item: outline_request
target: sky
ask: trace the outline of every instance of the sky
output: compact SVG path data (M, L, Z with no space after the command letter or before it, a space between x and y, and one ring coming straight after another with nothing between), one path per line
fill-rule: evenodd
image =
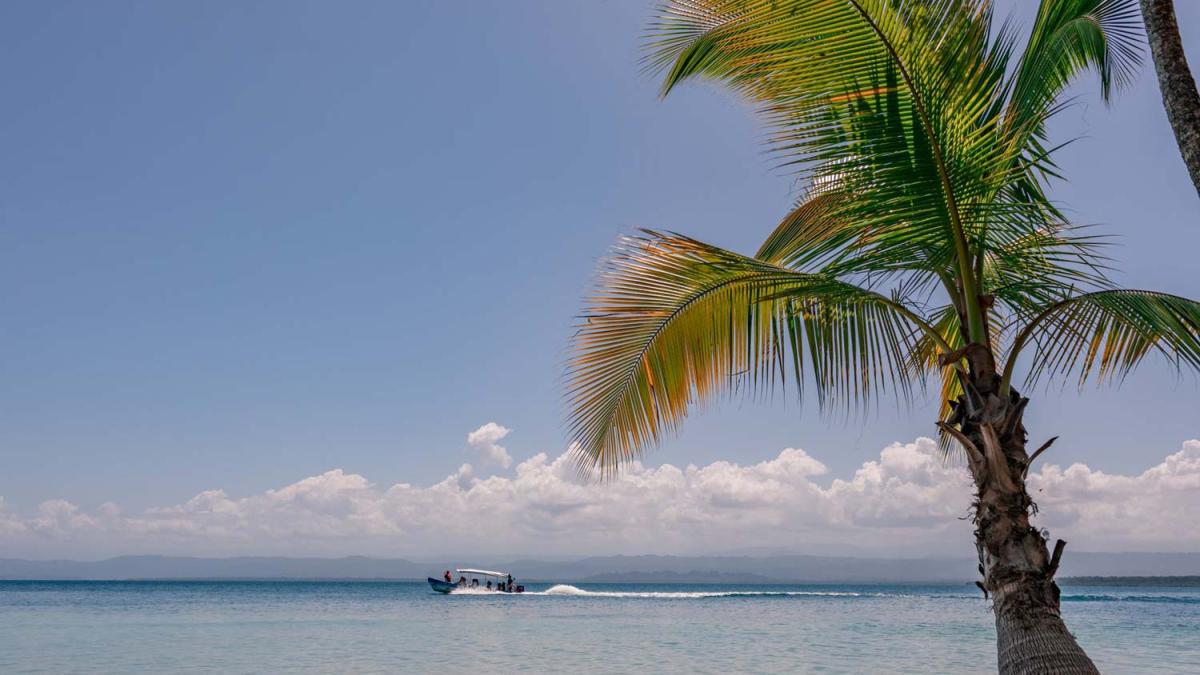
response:
M664 553L778 546L797 551L903 553L930 546L969 552L964 477L931 449L936 402L930 397L904 409L885 401L865 419L830 419L786 396L764 403L730 400L693 415L681 431L611 487L580 484L564 472L563 373L567 340L597 265L617 237L643 227L675 230L740 251L752 252L804 187L764 154L764 129L748 105L717 86L693 83L663 101L637 61L651 2L510 0L501 2L3 3L0 7L0 149L0 556L92 558L128 552L409 555L510 550L513 554ZM1200 550L1200 379L1151 360L1117 389L1054 387L1029 392L1031 442L1061 436L1036 476L1044 526L1068 533L1089 550ZM1115 235L1121 283L1199 298L1200 203L1181 164L1150 67L1107 108L1089 78L1075 87L1079 102L1051 128L1058 139L1079 138L1058 156L1065 177L1052 192L1076 220ZM1187 51L1200 64L1200 4L1177 3ZM1165 509L1192 516L1167 532L1135 522ZM1028 23L1029 3L1000 2L1000 11Z

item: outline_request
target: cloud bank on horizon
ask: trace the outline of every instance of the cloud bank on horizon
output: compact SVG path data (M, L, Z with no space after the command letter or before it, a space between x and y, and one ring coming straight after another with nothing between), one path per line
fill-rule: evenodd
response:
M946 463L933 440L921 437L913 442L891 444L847 478L827 478L828 468L802 449L786 448L772 459L748 466L720 461L701 467L631 465L615 480L604 485L578 479L568 451L554 458L542 452L517 464L507 475L481 475L468 463L437 484L376 486L365 477L335 469L265 492L235 499L219 489L205 491L181 504L127 514L111 502L89 512L61 498L43 502L33 513L19 514L0 501L0 548L6 556L95 558L126 553L162 553L200 555L370 555L426 558L435 555L538 556L629 553L698 554L757 548L784 549L805 553L893 555L970 554L972 548L968 512L973 488L964 468ZM1200 551L1200 440L1191 440L1139 475L1112 475L1078 463L1065 468L1047 463L1029 477L1030 491L1042 509L1035 524L1070 542L1074 550L1135 551ZM510 430L491 422L468 435L468 446L487 463L508 468L514 460L498 443Z

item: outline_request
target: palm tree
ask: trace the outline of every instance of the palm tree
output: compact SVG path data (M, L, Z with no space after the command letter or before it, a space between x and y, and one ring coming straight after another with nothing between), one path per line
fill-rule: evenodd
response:
M1165 109L1176 138L1183 159L1198 193L1200 193L1200 96L1188 65L1182 43L1172 0L1140 0L1141 7Z
M1029 402L1014 386L1056 376L1113 381L1157 351L1178 367L1200 367L1200 303L1162 293L1113 287L1102 239L1072 225L1047 195L1047 183L1058 174L1045 124L1065 106L1059 99L1068 82L1087 69L1097 71L1105 98L1128 79L1138 62L1138 18L1135 0L1043 0L1023 50L1008 22L993 31L991 2L982 0L668 0L652 26L647 64L665 74L664 95L685 79L701 77L726 83L757 104L772 130L772 149L807 180L808 190L752 257L730 252L678 234L650 231L620 241L604 267L573 342L567 377L568 422L581 470L607 477L678 427L690 409L724 391L764 392L789 379L823 405L856 408L884 392L907 396L933 377L940 381L942 443L963 453L977 489L973 509L981 586L991 598L997 627L1000 672L1092 673L1096 670L1060 618L1056 573L1064 543L1053 548L1029 520L1035 508L1024 482L1029 467L1050 441L1030 452L1023 417Z

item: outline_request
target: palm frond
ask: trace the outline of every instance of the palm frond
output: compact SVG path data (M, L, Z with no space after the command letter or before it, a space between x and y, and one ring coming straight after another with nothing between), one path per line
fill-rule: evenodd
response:
M1073 293L1079 288L1103 288L1111 286L1108 276L1110 259L1100 251L1110 242L1105 236L1082 234L1084 228L1049 222L1042 229L1014 239L994 242L985 253L983 271L984 287L1012 312L1015 318L1032 316L1045 307Z
M817 191L801 201L786 216L760 247L755 257L763 261L799 270L809 270L818 269L836 255L838 251L863 236L864 232L843 220L839 202L848 197L840 191Z
M646 68L663 74L663 95L691 78L721 81L756 104L769 127L772 152L807 181L806 195L776 227L753 259L677 235L651 233L623 240L610 259L573 342L568 375L569 424L581 466L598 467L606 476L675 429L690 410L724 392L766 393L788 380L814 387L821 405L859 405L884 388L906 393L934 371L942 376L942 417L961 390L960 364L942 365L940 356L976 342L1000 356L1009 348L1003 386L1026 345L1034 345L1031 378L1078 371L1081 380L1121 376L1152 351L1162 351L1178 365L1200 366L1197 304L1174 296L1111 289L1100 238L1081 234L1048 197L1048 181L1059 175L1046 122L1068 104L1060 100L1068 84L1086 70L1097 71L1105 100L1131 76L1140 61L1135 0L1043 0L1024 51L1010 22L993 31L991 0L665 0L649 37Z
M955 400L962 392L961 380L957 369L952 365L944 365L939 361L944 352L928 335L922 335L916 346L913 358L918 361L922 370L938 373L940 381L938 419L944 421L949 420L952 414L950 402ZM942 337L947 346L954 351L966 345L960 330L961 322L957 311L952 304L935 309L930 315L930 324ZM949 438L943 434L941 438L941 447L944 453L950 453L954 447Z
M1027 344L1034 347L1029 375L1031 385L1047 375L1067 375L1076 371L1081 387L1092 375L1102 382L1121 378L1142 362L1149 353L1158 352L1178 368L1188 366L1200 370L1200 303L1182 297L1150 291L1116 289L1098 291L1066 298L1045 308L1016 335L1005 369L1004 387L1010 382L1018 359Z
M1067 107L1060 99L1069 84L1088 69L1098 73L1102 98L1107 102L1116 90L1130 84L1141 64L1142 22L1137 0L1046 0L1041 3L1024 51L1005 88L1008 93L1003 114L1003 141L1015 161L1009 168L1025 175L1012 177L996 185L1023 199L1049 206L1043 191L1042 179L1058 175L1051 156L1053 149L1046 146L1045 125L1049 119Z
M568 374L569 427L582 466L597 467L606 476L675 429L694 405L711 401L716 394L744 388L747 393L765 392L792 375L797 386L810 379L822 403L864 404L875 391L893 389L905 393L920 376L908 367L911 348L922 322L898 301L821 274L800 273L679 236L647 232L645 236L624 238L609 259L573 342Z
M1021 146L1002 141L1005 80L1013 44L1011 29L1004 27L992 41L990 1L800 0L671 0L654 26L648 64L665 72L664 93L692 76L722 80L760 104L767 122L775 129L772 146L819 189L823 220L806 234L839 233L822 241L820 252L794 256L791 261L809 263L826 254L839 274L909 272L917 265L933 276L952 277L973 337L986 341L979 302L979 266L992 237L1010 240L1037 231L1053 208L1029 173L1046 170L1047 160ZM773 236L770 247L784 241ZM836 183L831 192L822 183Z
M1046 111L1050 103L1058 98L1074 78L1086 70L1094 70L1099 77L1102 97L1108 102L1115 90L1130 83L1141 65L1142 22L1137 0L1054 0L1041 3L1020 63L1013 74L1009 111L1012 125L1023 126L1031 121L1041 122L1029 114Z

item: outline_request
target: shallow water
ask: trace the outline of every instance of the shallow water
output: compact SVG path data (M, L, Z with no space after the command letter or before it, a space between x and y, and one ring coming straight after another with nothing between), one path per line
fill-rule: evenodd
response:
M482 592L435 595L424 582L0 582L0 673L322 672L631 672L985 673L994 671L994 634L989 607L973 586L850 585L764 586L628 584L528 585L524 596ZM1195 673L1200 659L1200 589L1066 587L1063 608L1069 625L1105 673Z

